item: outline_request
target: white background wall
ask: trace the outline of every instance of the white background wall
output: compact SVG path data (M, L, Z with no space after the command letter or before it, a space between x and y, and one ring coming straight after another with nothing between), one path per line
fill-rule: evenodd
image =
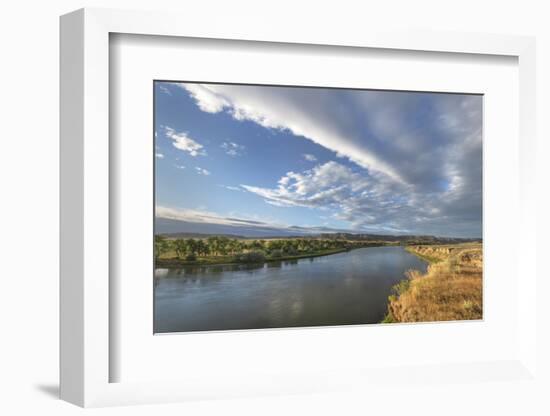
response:
M0 104L1 136L0 159L2 199L0 203L0 283L0 335L0 413L8 415L43 413L65 415L80 413L81 409L56 400L58 378L58 16L81 7L104 7L176 10L188 13L189 19L201 18L208 24L209 16L220 13L228 18L245 15L252 19L273 19L282 25L300 25L306 30L312 20L326 22L327 31L338 31L338 25L365 26L374 21L391 25L449 30L536 35L538 43L538 99L540 219L539 236L549 234L549 222L541 214L550 212L548 196L549 125L546 120L550 112L550 14L544 1L467 0L453 1L436 0L350 1L243 1L96 0L80 1L58 0L13 0L2 3L0 15ZM418 393L414 390L396 397L389 388L387 395L374 397L338 393L320 396L306 396L208 402L93 410L100 415L150 414L253 414L410 414L411 397ZM503 383L491 386L491 401L473 385L435 386L433 397L426 397L420 410L423 414L548 414L549 404L543 410L534 399L543 392L524 390ZM538 247L541 259L547 246L540 236ZM548 316L549 306L542 304L539 311ZM539 291L549 291L549 285L545 282ZM542 365L548 365L548 359L541 353ZM548 334L541 333L548 348Z

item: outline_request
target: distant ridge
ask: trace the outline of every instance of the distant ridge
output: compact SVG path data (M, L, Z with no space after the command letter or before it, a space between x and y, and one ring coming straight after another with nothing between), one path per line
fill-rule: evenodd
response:
M397 242L403 242L419 244L453 244L465 242L481 242L481 239L455 238L440 237L421 235L388 235L344 233L325 233L302 235L295 235L283 236L277 235L256 237L254 236L245 236L233 234L205 233L177 232L175 233L157 233L157 235L161 235L168 238L179 239L188 239L192 238L199 239L205 239L214 236L240 240L253 239L263 239L267 240L280 238L291 239L318 239L337 240L360 241L374 241Z
M177 232L175 233L157 233L157 235L161 235L170 238L192 238L201 239L210 237L214 236L221 237L226 237L232 239L253 239L258 237L247 237L239 235L231 234L217 234L199 233Z
M335 230L325 227L314 227L310 228L295 226L284 228L278 228L259 222L251 226L192 222L156 217L155 222L155 234L173 238L207 238L211 236L222 236L235 239L263 239L286 238L309 238L342 239L353 241L378 241L409 242L413 241L419 244L425 244L442 243L447 244L465 242L481 242L481 238L458 238L427 235L400 235L365 233L356 233L339 230Z

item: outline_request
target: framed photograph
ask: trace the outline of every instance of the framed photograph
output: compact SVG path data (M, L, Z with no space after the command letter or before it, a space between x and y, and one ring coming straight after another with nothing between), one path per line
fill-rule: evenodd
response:
M537 382L535 354L537 338L535 291L537 272L528 242L535 241L534 192L530 184L534 174L534 39L524 37L465 34L389 33L372 29L360 34L327 35L320 27L307 33L267 26L236 34L229 25L209 28L198 20L182 27L180 17L171 14L85 9L61 17L61 397L81 407L365 389L376 391L397 378L404 390L413 383L428 392L434 383Z
M154 333L410 322L478 320L483 318L482 285L482 95L312 87L154 81L155 154L155 236Z

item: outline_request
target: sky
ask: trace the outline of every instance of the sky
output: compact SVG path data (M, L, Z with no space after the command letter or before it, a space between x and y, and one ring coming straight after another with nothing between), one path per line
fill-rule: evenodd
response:
M407 234L452 237L480 238L482 234L482 95L291 87L163 82L155 81L155 213L161 232L214 232L247 235L284 235L333 231L380 234Z

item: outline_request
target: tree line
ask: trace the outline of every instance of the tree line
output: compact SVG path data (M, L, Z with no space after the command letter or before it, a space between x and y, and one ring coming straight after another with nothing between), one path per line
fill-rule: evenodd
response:
M158 234L155 238L155 258L157 259L170 253L174 254L179 259L193 261L200 257L238 256L255 254L257 259L259 254L273 258L337 249L349 249L366 245L362 243L338 240L306 238L280 239L273 239L265 240L261 239L247 240L232 239L224 236L213 236L206 239L196 239L192 238L180 239L170 239Z

